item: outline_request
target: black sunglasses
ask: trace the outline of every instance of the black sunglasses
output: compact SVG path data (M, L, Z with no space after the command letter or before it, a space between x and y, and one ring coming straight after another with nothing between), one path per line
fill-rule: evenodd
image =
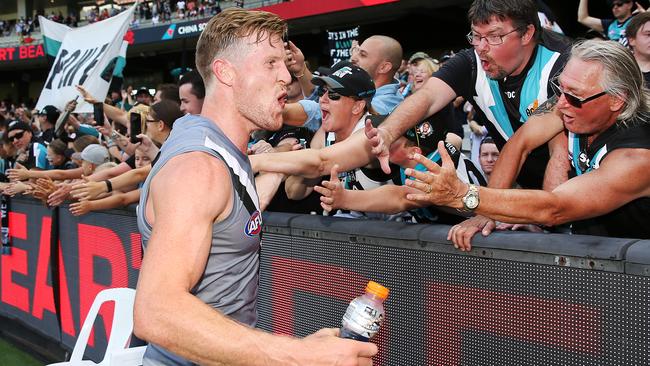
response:
M619 7L624 5L626 3L624 2L613 2L612 5L612 7Z
M319 88L317 93L319 97L323 97L326 92L328 93L328 98L335 101L340 99L341 98L341 94L338 93L333 91L332 90L327 88L326 88L323 87Z
M7 137L12 142L20 139L24 136L25 132L26 131L21 131L23 132L16 133L15 135Z
M580 98L569 93L563 90L562 89L558 82L557 77L551 80L551 85L556 95L559 97L563 94L568 104L576 108L582 108L583 105L588 102L596 99L602 96L607 94L607 89L601 92L586 98Z

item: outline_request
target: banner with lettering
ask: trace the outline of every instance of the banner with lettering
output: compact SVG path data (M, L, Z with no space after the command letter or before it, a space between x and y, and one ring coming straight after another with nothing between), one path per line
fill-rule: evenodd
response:
M331 63L333 65L342 60L347 60L351 57L350 50L353 41L358 39L359 35L359 26L351 29L336 31L328 31L328 42L329 44Z
M106 20L68 31L62 41L54 63L47 78L36 107L40 109L47 105L53 105L62 111L67 103L79 95L75 85L83 85L95 99L100 100L104 99L108 91L114 71L119 60L120 52L123 47L123 39L133 15L135 7L134 6L121 13ZM92 106L80 99L75 112L93 112Z

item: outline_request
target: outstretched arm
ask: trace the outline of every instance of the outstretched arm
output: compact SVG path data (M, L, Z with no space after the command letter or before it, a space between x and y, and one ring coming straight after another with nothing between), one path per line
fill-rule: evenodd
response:
M139 168L130 170L113 178L109 179L112 190L117 191L136 185L145 180L151 169L151 164ZM100 181L98 182L86 180L85 182L76 184L71 192L72 197L81 200L90 200L95 199L102 194L108 193L108 184L104 181Z
M609 153L598 169L571 179L550 192L539 190L493 189L479 186L480 203L475 212L497 220L513 223L537 223L551 226L573 221L600 216L612 211L637 198L650 197L650 175L646 174L650 166L650 149L619 149ZM466 194L468 187L456 177L453 163L446 151L440 151L444 162L441 167L416 154L415 160L424 165L430 172L419 172L408 168L406 174L420 181L408 181L407 184L425 193L411 195L407 198L459 209L464 208L460 199ZM598 199L584 200L584 192L598 192ZM626 177L625 181L619 177Z
M578 22L587 27L595 30L601 32L604 30L602 24L601 19L589 16L588 9L588 0L580 0L578 8Z
M13 181L17 180L21 180L43 178L48 178L54 180L62 180L82 178L81 177L83 173L83 168L78 168L66 170L61 170L57 169L53 170L29 170L22 168L15 168L7 170L7 174L9 178Z
M297 175L308 178L315 178L327 175L334 164L338 164L341 171L351 170L368 164L375 157L371 154L369 144L362 130L358 131L343 141L322 149L308 149L296 151L279 153L271 153L251 156L250 160L254 171L266 171L283 173L289 175ZM320 129L314 137L313 141L320 140L323 135Z
M140 190L138 189L125 193L117 194L97 200L89 200L77 202L70 205L70 211L73 215L78 216L83 215L91 211L95 211L106 210L114 208L124 207L130 204L138 202L140 195Z
M390 185L386 185L370 190L349 190L344 188L338 177L338 164L331 169L330 180L322 182L322 186L315 186L314 189L321 194L321 206L327 211L332 211L336 209L341 209L358 211L363 212L376 212L392 214L423 206L420 202L408 200L406 197L408 193L417 193L417 190L404 186Z
M557 136L564 138L563 134L564 126L556 106L558 99L556 95L538 107L528 121L522 125L503 147L490 178L488 186L492 188L509 188L513 186L522 166L531 152L535 149L547 143L552 140ZM561 142L557 141L559 145L552 150L556 155L566 160L566 144L564 144L565 150L561 152Z
M430 116L438 112L455 99L457 95L454 91L447 83L436 77L432 77L426 81L422 88L416 93L409 97L394 110L379 127L375 128L366 123L366 135L370 142L372 148L371 151L379 160L383 171L389 174L389 150L390 146L397 138L401 136L410 128L414 126L425 117Z

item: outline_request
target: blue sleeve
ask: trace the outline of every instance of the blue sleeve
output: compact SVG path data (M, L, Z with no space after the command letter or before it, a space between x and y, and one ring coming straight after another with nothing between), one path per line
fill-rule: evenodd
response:
M35 144L34 150L35 158L35 167L40 169L47 170L52 169L52 167L47 159L47 148L43 145L39 143L40 144Z
M307 115L307 119L304 125L308 129L313 132L319 129L321 124L322 119L322 115L320 107L318 103L311 100L302 99L298 103L302 106L304 110Z
M80 125L77 132L80 134L85 135L90 135L99 138L99 132L94 128L86 124L80 124Z
M404 98L399 91L397 84L394 88L394 92L388 93L382 93L381 95L377 95L372 99L371 104L373 108L378 114L383 115L387 115L393 112L401 102L403 102Z

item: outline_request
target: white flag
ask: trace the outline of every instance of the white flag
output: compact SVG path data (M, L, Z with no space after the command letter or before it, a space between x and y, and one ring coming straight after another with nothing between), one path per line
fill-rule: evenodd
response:
M75 99L79 94L74 86L81 85L98 101L103 101L108 91L115 66L118 60L123 39L133 15L135 5L127 10L115 16L100 22L71 30L66 33L38 101L36 108L40 110L47 105L53 105L62 111L68 101ZM92 106L79 97L76 112L93 112Z

